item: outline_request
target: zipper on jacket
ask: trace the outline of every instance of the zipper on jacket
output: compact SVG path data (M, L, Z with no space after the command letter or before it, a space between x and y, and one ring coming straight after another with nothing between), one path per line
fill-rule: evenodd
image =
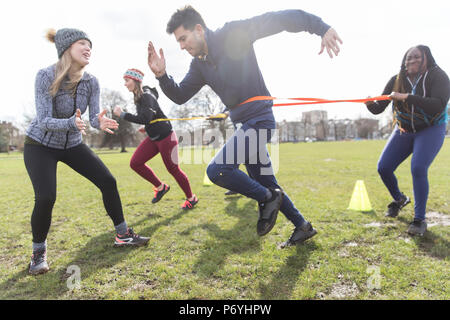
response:
M416 80L415 84L412 83L408 77L407 78L410 84L412 89L411 90L411 94L415 96L416 88L419 82L423 75L419 75L421 76ZM414 105L412 105L411 114L411 124L413 132L415 133L416 131L414 124ZM426 74L425 75L426 77Z
M48 132L49 131L46 131L42 139L41 140L41 144L43 144L43 140L44 141L46 136Z
M52 100L52 117L53 115L53 110L56 114L56 117L58 117L57 112L57 110L55 106L55 97L53 97ZM53 133L52 131L48 141L46 145L48 148L51 139L53 135ZM41 142L41 144L43 144L43 140L44 141L46 136L48 132L49 131L46 131L43 138Z
M80 85L81 79L77 84L75 91L74 100L74 110L72 116L76 113L77 107L77 94L79 83ZM68 142L69 135L70 131L68 130L66 134L66 141L64 146L64 150L66 150Z

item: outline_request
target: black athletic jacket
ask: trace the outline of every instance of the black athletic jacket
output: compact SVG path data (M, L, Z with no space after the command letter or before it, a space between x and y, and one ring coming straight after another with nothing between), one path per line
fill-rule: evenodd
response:
M439 67L435 66L422 75L414 88L412 83L406 78L404 86L409 94L405 104L399 104L399 108L393 105L393 109L395 120L399 126L408 132L415 132L420 131L430 126L436 125L447 122L447 105L450 95L450 83L447 74ZM384 111L391 101L388 100L384 101L378 101L367 107L370 112L374 114L378 114ZM382 94L387 95L392 92L397 75L389 80Z
M162 140L172 133L172 127L170 121L162 121L150 124L151 121L157 119L167 119L167 118L161 109L157 101L158 95L156 89L152 89L148 86L144 86L142 95L136 104L137 116L126 112L121 113L122 118L130 122L145 125L145 129L150 139L156 141Z

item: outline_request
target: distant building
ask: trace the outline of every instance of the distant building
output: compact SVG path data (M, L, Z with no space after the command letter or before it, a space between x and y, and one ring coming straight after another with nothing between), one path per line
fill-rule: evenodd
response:
M322 122L322 121L327 122L328 119L327 112L328 111L316 110L315 111L305 112L302 113L302 122L310 124L316 124Z
M363 118L356 120L345 119L335 120L328 120L327 111L317 111L303 112L301 121L297 121L289 122L285 120L277 124L279 130L280 142L316 141L336 141L360 138L365 139L377 139L383 137L379 130L379 120Z

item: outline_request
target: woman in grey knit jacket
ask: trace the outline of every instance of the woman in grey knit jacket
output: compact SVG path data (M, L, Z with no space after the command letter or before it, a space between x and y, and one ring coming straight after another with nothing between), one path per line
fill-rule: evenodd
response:
M117 122L105 116L106 110L99 113L99 100L100 90L98 80L83 70L89 63L92 43L87 34L80 30L64 28L57 31L49 30L47 34L48 40L55 43L59 60L56 64L39 71L36 78L35 87L36 118L31 123L26 133L24 153L24 162L32 183L35 194L35 203L31 219L33 239L33 252L29 268L30 274L40 274L48 271L46 241L51 222L52 209L56 199L56 173L57 163L61 161L95 184L101 191L105 209L113 222L116 230L115 246L139 246L147 244L149 240L136 234L127 225L124 219L121 202L115 179L100 159L81 141L86 127L81 117L89 105L89 118L91 126L109 133L118 128Z

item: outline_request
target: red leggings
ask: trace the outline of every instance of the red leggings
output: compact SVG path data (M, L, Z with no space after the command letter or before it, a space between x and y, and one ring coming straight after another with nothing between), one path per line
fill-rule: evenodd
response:
M156 187L160 186L162 184L161 180L157 177L152 169L148 166L145 163L151 159L159 153L160 153L163 161L168 171L175 179L185 194L187 198L193 197L189 181L185 173L180 168L178 164L178 140L174 131L168 136L160 141L153 141L148 137L142 141L134 153L130 161L130 167L145 179L151 183Z

